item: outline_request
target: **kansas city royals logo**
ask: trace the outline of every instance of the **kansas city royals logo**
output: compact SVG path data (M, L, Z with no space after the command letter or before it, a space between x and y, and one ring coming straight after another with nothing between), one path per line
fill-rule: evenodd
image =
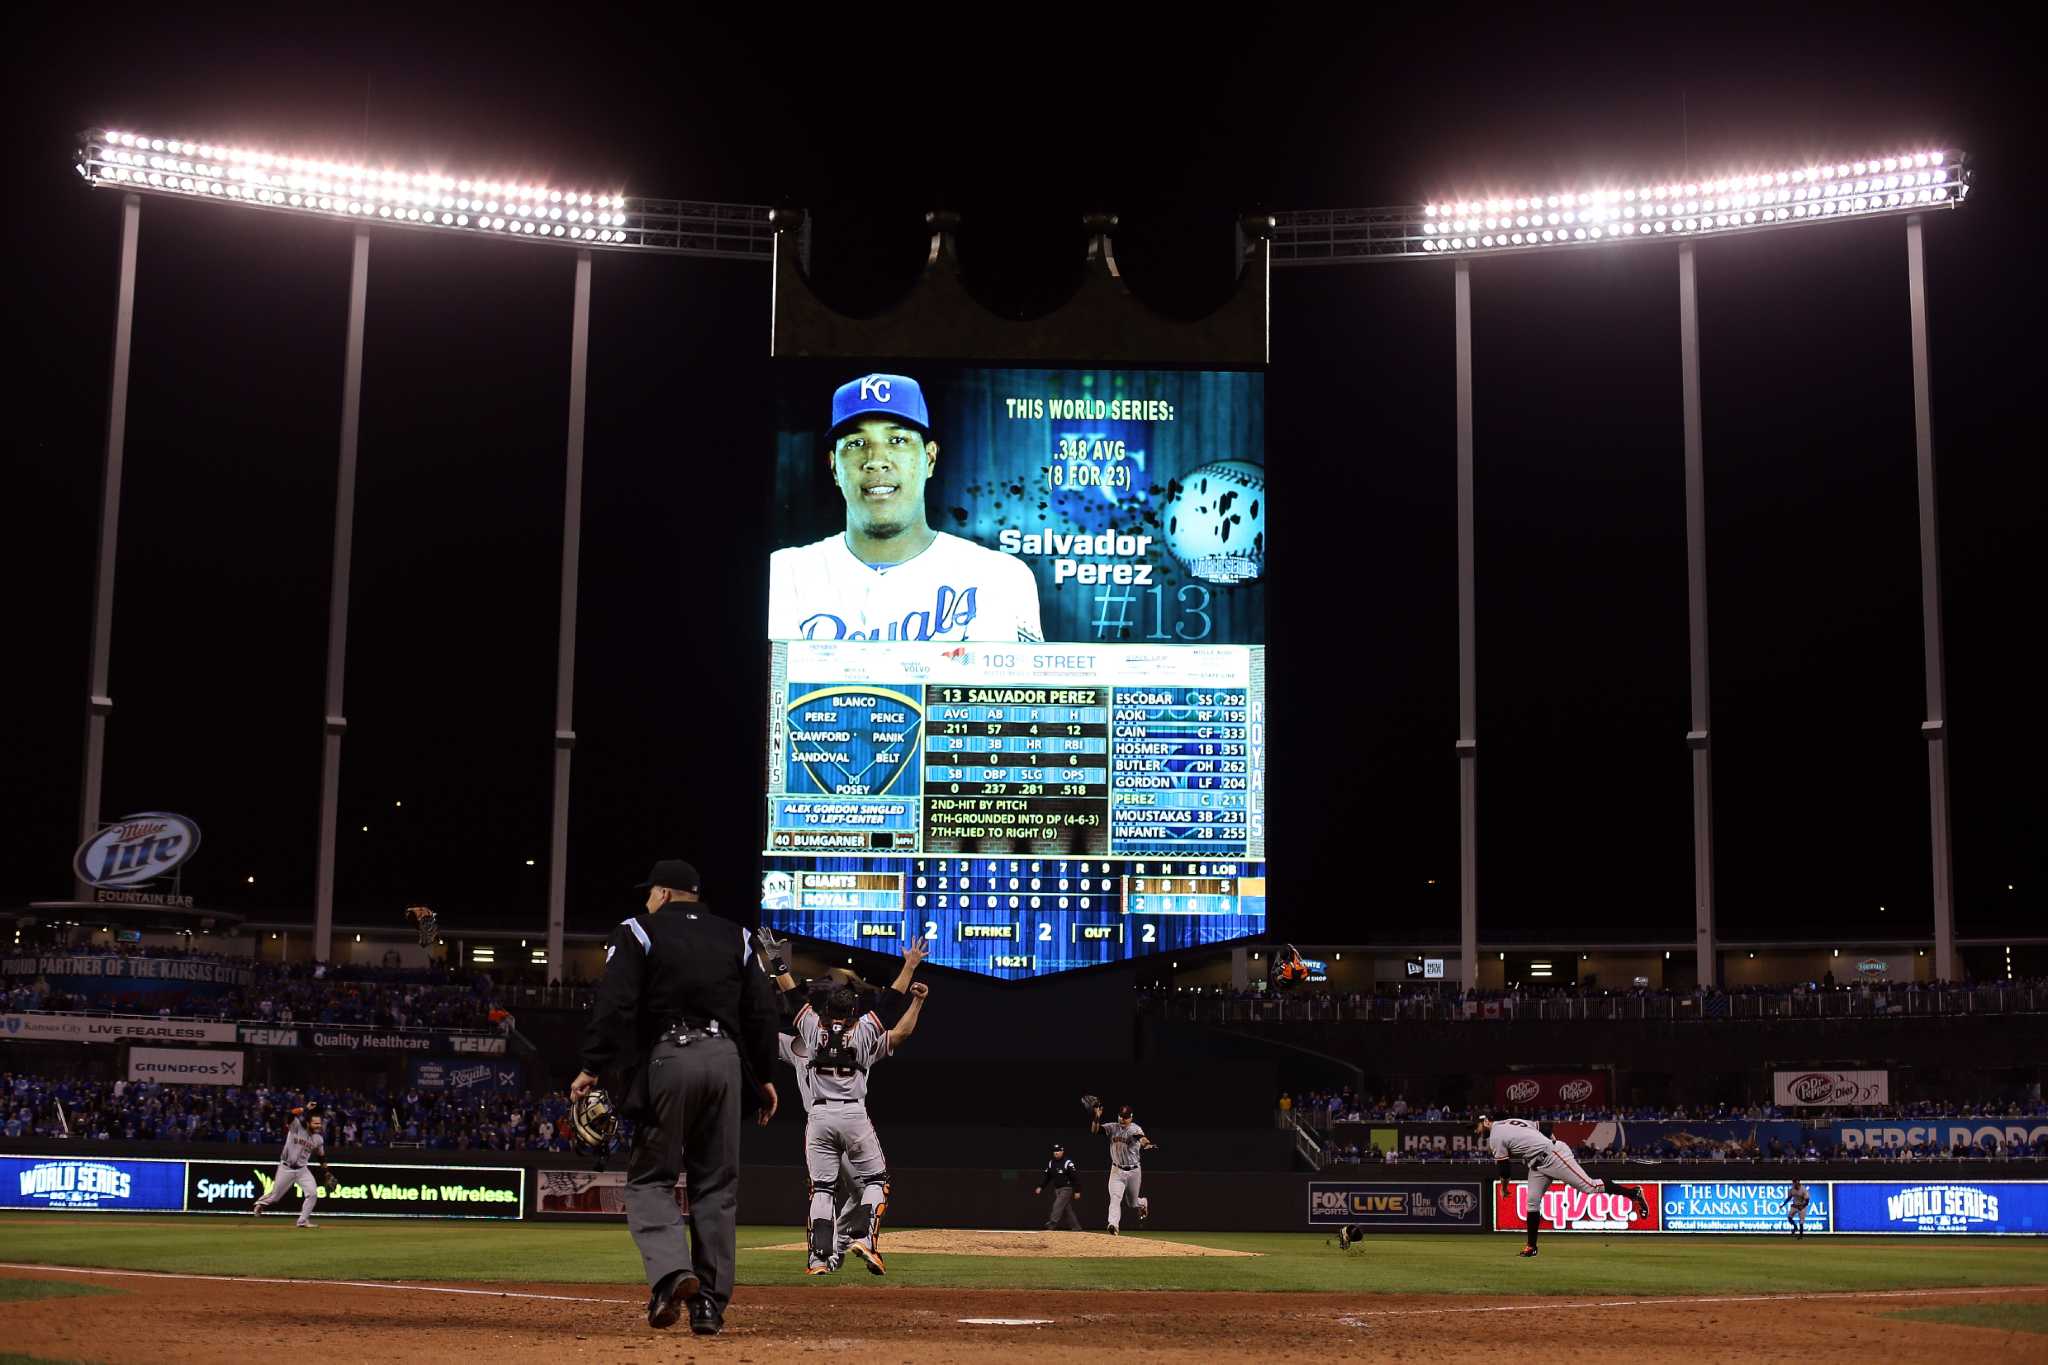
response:
M862 401L875 401L887 405L891 400L890 396L891 382L888 377L880 375L869 375L859 380L859 393Z

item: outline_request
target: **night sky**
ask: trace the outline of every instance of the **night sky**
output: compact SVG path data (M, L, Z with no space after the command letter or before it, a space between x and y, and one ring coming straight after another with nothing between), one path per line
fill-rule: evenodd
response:
M0 905L70 894L119 199L84 189L69 165L77 130L100 124L694 199L807 206L820 288L852 312L886 305L921 268L927 208L959 207L969 280L1004 312L1043 312L1072 281L1084 209L1120 211L1125 278L1161 307L1196 315L1228 291L1232 219L1239 211L1381 204L1940 147L1971 154L1978 190L1927 227L1960 934L2040 931L2048 908L2048 762L2038 661L2048 485L2031 422L2040 402L2038 95L2025 95L2022 35L1922 9L1917 25L1581 13L1570 27L1432 12L1344 37L1074 17L980 39L911 37L909 12L851 11L749 32L679 11L495 10L487 26L351 11L324 22L92 8L60 26L10 30L13 385L7 424L5 758L0 760ZM1724 937L1931 934L1918 565L1903 222L1885 219L1700 246L1719 894ZM1663 246L1475 264L1481 936L1691 938L1690 769L1675 251ZM447 921L543 928L572 252L385 231L372 244L343 770L339 918L397 920L408 899L431 900ZM184 885L203 905L308 920L314 887L327 596L349 243L346 226L151 199L143 207L104 814L176 809L206 831ZM1270 410L1274 927L1305 942L1456 936L1457 790L1451 266L1433 262L1275 272ZM614 923L655 856L689 855L712 898L739 905L755 882L772 410L766 265L599 255L595 269L571 861L571 928Z

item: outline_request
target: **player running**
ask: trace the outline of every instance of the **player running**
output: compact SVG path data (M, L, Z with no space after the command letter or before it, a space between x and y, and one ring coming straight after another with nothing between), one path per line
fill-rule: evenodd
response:
M1157 1146L1135 1121L1132 1107L1127 1104L1120 1108L1117 1121L1104 1123L1102 1106L1094 1106L1090 1132L1099 1132L1109 1137L1108 1218L1107 1230L1111 1236L1119 1235L1123 1208L1127 1198L1136 1211L1141 1228L1149 1216L1149 1201L1141 1196L1141 1153Z
M323 1118L319 1115L317 1102L310 1102L302 1109L294 1109L279 1164L269 1190L252 1205L252 1216L261 1216L267 1207L281 1200L292 1186L297 1186L305 1195L295 1227L316 1228L310 1217L322 1185L331 1190L336 1183L326 1163L324 1153ZM307 1166L308 1157L318 1160L320 1179L317 1185Z
M846 505L845 530L813 544L776 550L770 560L768 639L1041 641L1043 637L1036 579L1023 561L929 526L924 492L939 455L921 386L902 375L869 374L840 386L834 394L828 459L835 484Z
M1811 1198L1811 1191L1794 1177L1782 1206L1786 1211L1788 1226L1794 1236L1803 1236L1806 1217Z
M865 1233L852 1241L848 1249L877 1276L886 1273L878 1238L888 1192L886 1160L865 1105L869 1069L913 1034L929 989L922 982L909 985L910 1004L894 1029L885 1029L873 1011L855 1018L857 997L850 987L838 987L828 995L824 1018L807 1002L794 1019L797 1037L807 1054L812 1099L807 1109L806 1150L811 1186L808 1274L819 1275L831 1272L838 1252L834 1196L843 1163L850 1166L860 1184Z
M1546 1137L1535 1122L1511 1118L1494 1121L1482 1115L1476 1122L1475 1133L1485 1139L1497 1163L1498 1179L1507 1184L1511 1158L1526 1163L1527 1242L1519 1254L1528 1258L1538 1254L1537 1243L1543 1196L1552 1183L1562 1183L1588 1194L1618 1195L1632 1200L1638 1218L1647 1219L1651 1210L1640 1187L1618 1184L1610 1179L1595 1180L1581 1168L1565 1142Z

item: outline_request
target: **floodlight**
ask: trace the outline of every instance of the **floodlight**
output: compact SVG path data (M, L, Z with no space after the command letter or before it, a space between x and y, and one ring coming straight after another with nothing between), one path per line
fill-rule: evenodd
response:
M111 129L86 132L74 165L91 187L205 199L334 219L363 219L442 232L488 234L570 245L627 248L646 246L640 204L619 193L463 177L286 154L258 147L191 141ZM566 223L587 225L572 235Z
M1424 204L1416 214L1408 247L1429 254L1471 254L1564 245L1589 245L1662 236L1694 237L1957 207L1969 193L1970 179L1964 159L1947 151L1917 151L1836 163L1750 171L1696 180L1609 186L1536 195L1519 194Z

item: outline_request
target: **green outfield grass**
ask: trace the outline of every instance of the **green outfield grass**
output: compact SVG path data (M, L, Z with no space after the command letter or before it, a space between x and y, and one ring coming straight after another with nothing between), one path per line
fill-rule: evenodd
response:
M1340 1253L1322 1234L1137 1234L1259 1253L1256 1257L1042 1260L898 1253L881 1280L850 1264L829 1282L886 1292L893 1285L1036 1289L1317 1291L1473 1294L1632 1295L1839 1291L1923 1287L2048 1285L2048 1239L1674 1238L1556 1235L1545 1239L1539 1260L1520 1260L1514 1236L1392 1235L1369 1237L1362 1250ZM299 1232L288 1220L9 1214L0 1216L0 1261L230 1275L382 1280L566 1282L629 1285L641 1280L640 1263L622 1227L329 1219L317 1231ZM740 1233L742 1285L803 1282L803 1253L762 1249L801 1239L793 1228L748 1227Z

